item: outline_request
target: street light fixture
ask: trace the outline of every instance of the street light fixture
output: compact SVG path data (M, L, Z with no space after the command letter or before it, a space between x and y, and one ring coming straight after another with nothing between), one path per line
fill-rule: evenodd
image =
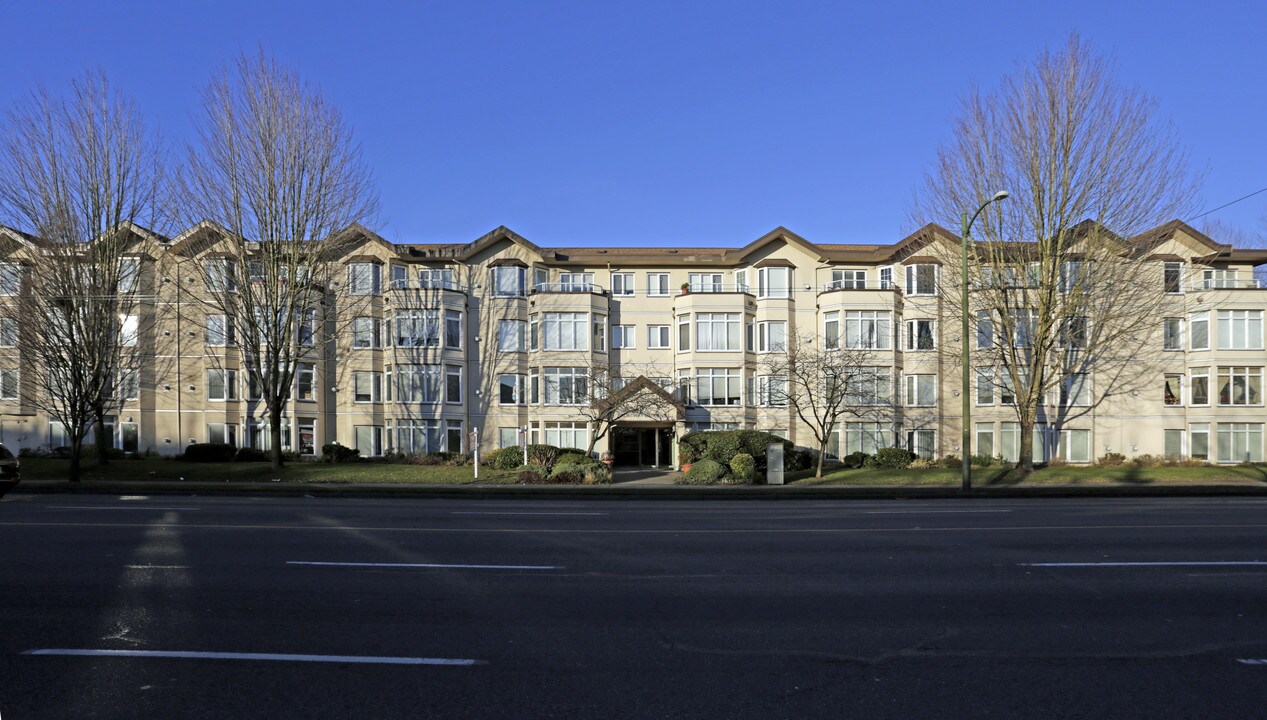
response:
M991 204L1009 198L1009 193L1005 190L999 190L990 199L981 204L971 216L964 212L961 218L961 257L962 271L961 300L962 330L961 334L962 410L962 488L965 492L971 489L971 407L970 394L969 285L968 258L969 238L972 225L984 209Z

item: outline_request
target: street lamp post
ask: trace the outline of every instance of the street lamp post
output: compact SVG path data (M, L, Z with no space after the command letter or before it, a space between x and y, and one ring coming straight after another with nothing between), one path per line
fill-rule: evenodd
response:
M1010 194L1005 190L999 190L988 200L981 204L971 216L964 212L961 218L961 263L962 267L961 304L962 325L961 340L961 362L962 384L961 388L962 410L962 488L965 492L971 489L971 413L970 388L969 291L969 265L968 256L970 231L973 224L982 211L992 203L1006 199Z

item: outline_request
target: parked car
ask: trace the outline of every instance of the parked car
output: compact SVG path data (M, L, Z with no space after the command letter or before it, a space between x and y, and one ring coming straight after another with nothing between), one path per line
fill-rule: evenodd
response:
M7 448L0 443L0 498L17 486L20 480L20 460Z

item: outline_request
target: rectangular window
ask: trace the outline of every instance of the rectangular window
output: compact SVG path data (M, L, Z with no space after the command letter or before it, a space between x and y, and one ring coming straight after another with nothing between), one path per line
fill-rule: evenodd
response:
M532 314L529 319L529 346L532 351L540 350L540 317L536 314Z
M987 310L977 311L976 340L976 345L977 349L989 349L993 347L994 343L994 326L991 312Z
M935 384L935 376L931 374L908 374L905 378L905 405L913 407L930 407L936 405Z
M354 402L361 403L381 402L381 390L382 376L381 372L363 371L353 372L353 384Z
M237 370L213 368L207 370L207 399L212 400L224 401L237 399Z
M0 317L0 348L13 348L17 346L18 342L18 323L16 318L8 317Z
M441 401L441 367L437 365L397 365L396 370L396 397L398 403L437 403Z
M440 343L439 311L435 309L408 309L397 311L396 316L396 345L403 348L420 347L438 347Z
M206 345L211 346L225 346L235 344L234 317L223 315L206 315Z
M458 366L449 365L445 366L446 402L452 404L460 404L462 401L462 368Z
M612 349L632 349L636 348L636 326L632 325L612 325Z
M832 269L832 279L828 289L865 289L866 285L866 269Z
M315 401L315 366L310 363L298 363L296 369L296 385L295 394L297 400L306 401Z
M668 349L670 346L670 329L668 325L650 325L648 328L648 348L653 349Z
M791 298L791 267L766 267L758 269L758 298Z
M1193 423L1189 425L1190 445L1190 449L1189 454L1192 459L1209 460L1209 423Z
M519 374L504 374L499 376L498 382L499 392L499 405L523 405L526 401L525 391L526 387L526 376Z
M875 406L889 404L893 400L892 383L892 369L887 367L864 367L856 369L853 380L846 389L846 404L853 405Z
M1072 349L1083 349L1087 348L1088 329L1087 318L1083 316L1065 318L1062 325L1060 337L1060 346Z
M139 369L132 368L120 370L119 387L119 398L125 401L133 401L139 399ZM236 381L234 384L236 389Z
M995 371L993 367L978 367L976 370L976 405L994 405Z
M994 434L993 423L976 423L975 455L990 457L994 457L995 453L994 442Z
M515 447L519 446L519 429L515 427L502 427L498 429L498 448Z
M360 349L378 348L381 344L379 325L376 319L369 317L357 317L352 320L351 326L352 332L353 348Z
M606 315L595 314L593 324L593 335L594 341L593 345L596 352L606 352L606 343L607 319Z
M1190 372L1190 383L1191 405L1196 406L1207 406L1210 404L1209 383L1209 368L1192 368Z
M452 349L461 349L462 345L463 325L461 312L457 310L445 310L445 347Z
M1074 292L1085 293L1089 291L1090 276L1083 261L1070 261L1060 264L1060 288L1062 293L1069 293Z
M1165 262L1163 266L1163 280L1164 292L1170 294L1182 293L1182 263L1178 262Z
M588 431L586 422L552 422L548 421L544 423L545 444L563 448L568 448L584 450L588 449Z
M787 378L779 376L759 376L754 379L755 387L750 393L749 402L758 406L775 407L786 407L788 401L787 386Z
M312 418L299 418L297 423L298 449L299 454L305 456L314 456L316 453L316 420Z
M391 265L391 278L389 287L395 289L403 289L408 287L408 268L402 265Z
M543 372L544 388L544 402L548 405L580 405L586 403L588 398L588 379L585 367L546 367Z
M493 295L499 297L523 297L525 290L525 280L526 268L517 266L501 266L493 268Z
M845 316L845 340L847 348L856 349L878 349L887 350L892 348L892 326L891 313L884 311L846 311Z
M1189 314L1190 341L1189 346L1191 350L1209 350L1209 312L1194 312Z
M937 295L937 274L938 266L931 264L918 264L906 266L906 294L920 296Z
M1071 463L1090 463L1091 456L1090 429L1066 429L1061 431L1059 440L1060 444L1058 451L1060 457Z
M302 347L312 347L315 343L315 309L311 308L307 308L300 311L297 332L297 336L298 344Z
M7 400L14 400L18 399L19 391L19 370L10 368L8 369L0 369L0 399Z
M139 319L137 315L125 314L120 314L119 319L120 323L119 344L124 347L133 347L137 345L139 334Z
M1179 351L1183 350L1183 322L1182 318L1163 318L1163 350L1168 351Z
M1218 461L1226 463L1263 462L1263 423L1219 423L1217 427L1218 441Z
M1091 385L1088 375L1081 373L1075 373L1063 379L1059 385L1059 406L1064 407L1078 406L1085 407L1091 405Z
M510 320L502 319L498 321L497 343L499 352L521 352L526 350L525 337L527 326L525 322L520 320ZM546 349L550 349L548 344Z
M536 368L531 368L529 372L529 402L534 405L540 404L540 371Z
M459 453L463 452L464 440L463 425L462 421L454 420L447 420L445 425L446 429L445 447L447 452L455 453Z
M892 266L879 267L879 285L880 289L888 290L893 288L892 270Z
M764 321L758 324L758 351L763 352L786 352L786 321Z
M1262 367L1246 367L1242 366L1230 367L1219 366L1218 371L1219 405L1261 405Z
M1263 349L1263 326L1261 310L1218 310L1217 314L1218 324L1218 348L1222 350Z
M860 452L874 454L880 449L893 446L893 431L892 426L886 423L846 423L844 432L845 438L845 455Z
M833 311L824 314L824 345L825 349L832 350L839 349L840 345L840 327L839 312Z
M1183 374L1172 374L1168 373L1164 375L1164 390L1163 397L1164 405L1169 406L1181 406L1183 397L1182 386Z
M614 296L631 296L635 294L634 279L635 275L631 272L625 272L619 273L613 272L611 275L611 294Z
M1019 459L1020 439L1020 428L1019 423L1011 422L1004 422L1000 424L1000 453L1005 462L1015 462Z
M1015 309L1009 312L1012 324L1012 333L1011 342L1013 347L1024 348L1031 347L1037 324L1037 312L1032 309Z
M420 268L418 271L418 287L426 289L457 289L454 272L453 268Z
M544 350L589 350L589 345L589 313L544 313Z
M734 271L735 283L736 290L740 292L747 293L749 292L748 278L748 271L744 269Z
M226 444L232 446L236 446L236 434L237 426L232 424L220 423L207 423L207 442L214 444Z
M689 282L688 287L691 292L695 292L714 293L722 291L722 273L689 273Z
M235 277L234 262L232 258L224 257L218 257L207 260L204 269L205 280L209 290L214 292L235 291ZM2 270L0 270L0 286L4 285L3 280ZM4 294L16 294L16 290L14 293L1 293Z
M361 457L376 457L383 454L383 442L384 434L382 426L354 426L354 446Z
M906 320L906 350L913 351L930 350L934 349L934 321L930 319Z
M906 449L920 458L926 459L930 459L934 456L935 448L935 430L909 430L905 432L906 438Z
M442 423L438 420L401 420L397 426L397 443L396 448L400 453L418 455L443 451L445 438L442 428Z
M1202 285L1203 289L1236 288L1237 271L1230 269L1205 269L1203 272Z
M376 263L350 263L348 267L348 280L349 294L358 296L371 295L378 295L381 291L381 266Z
M648 290L647 294L650 296L668 296L670 293L670 277L669 273L648 273L647 277L648 283Z
M1173 459L1182 457L1183 453L1183 429L1164 429L1164 456Z
M560 280L559 287L562 292L591 292L593 289L593 273L571 272L563 272L559 274Z
M700 405L719 406L737 406L741 404L741 397L740 393L741 379L740 369L735 368L696 368L696 403Z
M741 350L740 325L740 315L736 313L697 313L696 318L696 335L698 343L697 351L726 351Z
M130 257L120 258L119 265L119 270L118 291L121 293L131 293L136 291L139 277L140 263L139 258Z
M678 317L678 352L690 351L690 323L689 316L685 315Z

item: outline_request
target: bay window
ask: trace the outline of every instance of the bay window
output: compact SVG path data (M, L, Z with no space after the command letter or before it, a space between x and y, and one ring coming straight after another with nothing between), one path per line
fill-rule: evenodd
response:
M588 382L587 369L583 367L545 367L543 372L544 390L544 402L548 405L577 405L586 404L588 397Z
M544 313L544 350L589 350L589 337L588 333L589 317L588 313L571 312L567 313Z
M736 368L696 368L696 385L695 402L700 405L719 406L737 406L741 404L740 388L741 384L741 377L740 370Z
M697 313L696 318L697 351L725 351L742 349L740 337L740 315L736 313Z

